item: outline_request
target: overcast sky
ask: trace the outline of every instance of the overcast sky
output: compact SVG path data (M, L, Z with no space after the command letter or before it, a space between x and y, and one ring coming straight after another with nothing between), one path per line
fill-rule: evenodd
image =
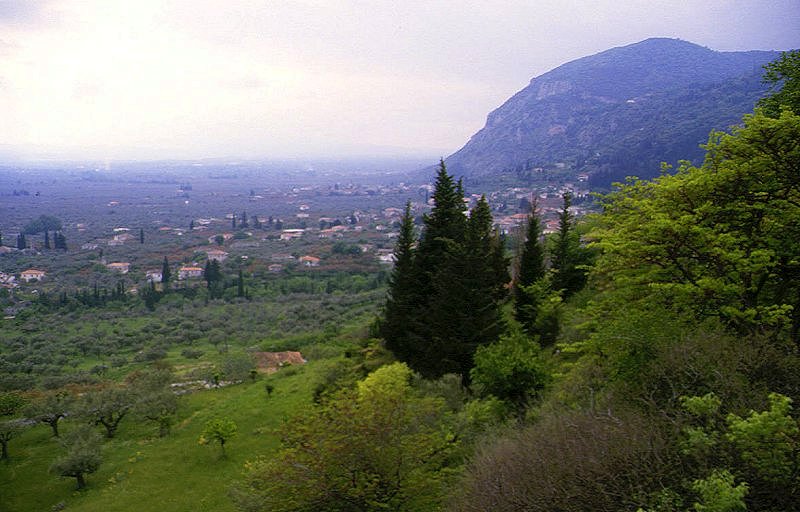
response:
M371 154L448 155L463 145L484 123L487 114L538 75L570 60L652 37L676 37L718 50L787 49L800 47L800 0L662 0L407 1L89 0L0 0L0 158L45 159L135 159L229 157L247 158Z

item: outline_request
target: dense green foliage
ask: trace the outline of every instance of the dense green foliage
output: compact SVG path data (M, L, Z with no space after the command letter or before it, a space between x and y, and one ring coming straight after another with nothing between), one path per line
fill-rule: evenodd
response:
M198 442L202 445L218 443L223 457L225 456L225 444L237 435L238 429L237 424L228 418L213 418L206 423L204 427Z
M704 511L796 511L800 489L798 458L800 425L793 405L800 397L800 360L798 349L800 202L797 174L800 164L800 118L789 109L772 118L758 110L730 133L712 132L701 167L683 163L675 175L664 175L652 181L630 180L602 199L603 212L591 219L586 239L599 254L589 274L589 287L561 304L553 391L527 413L533 421L486 444L474 457L452 502L453 510L605 511L635 510L651 512ZM495 355L495 363L481 364L495 371L508 363Z
M433 197L433 209L424 218L424 230L415 249L412 244L411 211L407 208L395 253L399 263L392 275L381 334L387 340L387 347L425 377L437 378L447 373L459 374L468 382L474 352L479 346L496 340L505 327L499 306L505 298L505 286L508 281L508 264L502 243L492 227L491 210L483 196L466 217L461 183L455 183L442 162L437 175Z
M61 442L66 451L64 456L56 460L50 468L52 472L64 477L72 477L76 479L78 491L86 486L85 476L97 471L102 461L100 436L95 432L87 427L83 427L69 433Z
M683 165L675 175L665 175L651 182L634 181L624 185L604 199L604 212L591 236L604 254L598 262L596 275L614 284L614 294L624 294L629 304L645 301L674 309L683 308L699 318L711 316L719 317L742 332L753 332L768 326L785 328L796 342L800 325L800 264L796 258L800 251L800 191L797 186L797 170L800 159L800 117L785 111L778 119L772 119L759 113L745 118L745 126L734 130L732 134L714 133L707 146L707 157L702 167Z
M545 255L542 234L541 220L534 202L526 224L525 237L521 252L518 256L517 270L514 282L514 310L516 318L527 330L527 326L534 324L537 312L537 296L525 293L523 289L533 284L545 277Z
M358 383L357 389L343 391L287 425L282 431L283 447L275 456L262 459L248 466L246 484L234 494L241 510L254 511L326 510L331 511L438 510L442 495L441 468L456 445L455 439L442 424L445 408L442 400L421 396L410 386L411 372L404 364L397 363L380 368Z
M23 227L22 233L28 235L51 231L60 231L62 228L62 223L60 219L51 215L40 215L39 217L31 221Z
M773 93L759 101L759 105L765 114L771 117L779 117L782 108L790 108L795 114L800 114L800 49L781 53L780 58L764 66L765 70L764 78L773 88Z

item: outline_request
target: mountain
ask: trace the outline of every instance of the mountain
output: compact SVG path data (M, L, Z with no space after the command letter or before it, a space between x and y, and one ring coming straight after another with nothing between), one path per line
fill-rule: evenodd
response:
M530 84L488 115L485 127L475 134L464 147L446 159L450 171L469 180L495 179L509 174L524 181L534 179L539 168L568 174L587 173L593 187L604 187L630 174L644 178L658 175L662 160L672 164L682 159L697 160L703 156L699 145L706 142L711 129L726 129L740 120L768 90L761 78L764 64L778 57L780 53L771 51L719 52L678 39L654 38L572 61L531 80Z

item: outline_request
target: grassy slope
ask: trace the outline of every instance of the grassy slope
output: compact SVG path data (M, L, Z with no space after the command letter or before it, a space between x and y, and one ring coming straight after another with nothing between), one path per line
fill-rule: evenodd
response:
M47 425L36 426L10 443L11 461L0 464L0 512L47 511L62 501L70 511L160 511L234 511L227 494L230 486L239 476L245 462L261 454L267 454L279 445L273 431L283 420L309 404L317 373L325 362L321 361L283 371L260 381L186 395L181 399L177 422L170 436L163 439L156 438L156 427L124 418L117 438L106 442L103 449L104 461L98 472L88 476L88 490L76 493L74 479L63 479L48 473L48 467L61 452L60 446L50 438ZM218 446L202 446L197 442L205 421L216 416L230 417L238 424L239 434L226 445L227 457L221 458ZM272 396L268 398L264 388L265 381L276 386ZM70 422L64 421L63 431L70 429Z

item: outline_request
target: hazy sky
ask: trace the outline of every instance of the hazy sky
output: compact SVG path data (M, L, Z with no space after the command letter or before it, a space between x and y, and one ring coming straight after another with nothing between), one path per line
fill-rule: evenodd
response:
M652 37L676 37L719 50L800 48L800 0L672 1L644 0L415 1L81 0L0 0L0 158L141 159L233 156L246 158L363 154L447 155L462 146L485 122L485 116L534 77L572 59Z

